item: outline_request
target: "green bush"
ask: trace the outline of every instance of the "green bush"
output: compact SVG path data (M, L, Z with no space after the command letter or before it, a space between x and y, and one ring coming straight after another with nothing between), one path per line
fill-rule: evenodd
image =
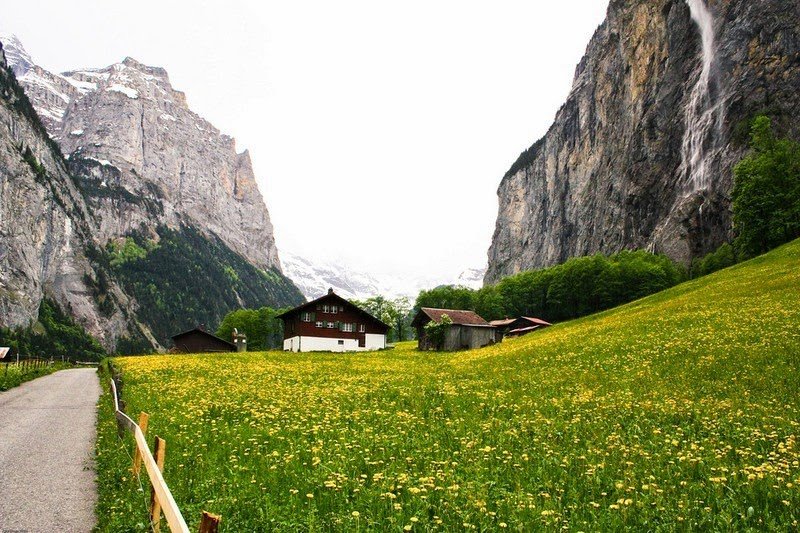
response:
M745 257L758 255L800 236L800 144L791 140L777 138L773 133L770 118L761 115L753 121L751 131L751 153L734 168L734 186L732 196L734 228L737 237L735 243L740 254Z

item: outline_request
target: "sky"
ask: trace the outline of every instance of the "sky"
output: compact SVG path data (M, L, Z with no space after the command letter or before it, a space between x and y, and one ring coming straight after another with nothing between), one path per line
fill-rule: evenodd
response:
M160 1L114 2L96 0L28 1L4 5L0 31L17 34L36 63L53 72L109 65L129 56L147 64L166 68L174 87L185 92L190 107L237 141L237 150L250 150L259 186L270 210L279 250L343 264L370 273L436 277L456 276L465 269L485 266L498 207L496 191L502 177L520 153L545 133L570 90L575 67L605 14L608 0L386 1L365 0L311 1Z

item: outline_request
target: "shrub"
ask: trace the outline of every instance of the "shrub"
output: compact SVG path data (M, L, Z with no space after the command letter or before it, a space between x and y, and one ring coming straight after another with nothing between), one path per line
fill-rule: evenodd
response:
M734 229L737 235L735 243L738 250L745 257L761 254L800 236L800 143L785 139L778 139L773 133L770 118L761 115L753 121L751 131L751 153L734 168L734 186L732 196Z

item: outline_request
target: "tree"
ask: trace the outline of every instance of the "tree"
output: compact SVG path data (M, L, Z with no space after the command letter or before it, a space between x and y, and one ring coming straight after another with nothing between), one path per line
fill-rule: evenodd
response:
M754 120L751 130L751 153L734 167L734 186L732 196L734 229L737 235L735 242L737 250L744 256L756 256L800 236L800 144L787 139L777 139L773 133L770 118L760 115Z
M390 342L405 340L409 327L409 315L411 308L410 304L407 298L403 297L392 300L386 298L382 296L375 296L362 301L352 299L351 303L366 311L391 327L388 337Z
M230 312L223 319L216 332L216 336L231 341L234 328L240 333L247 335L248 349L254 351L266 350L280 348L283 340L283 324L281 320L276 318L284 310L277 310L267 307L263 307L259 309L241 309Z

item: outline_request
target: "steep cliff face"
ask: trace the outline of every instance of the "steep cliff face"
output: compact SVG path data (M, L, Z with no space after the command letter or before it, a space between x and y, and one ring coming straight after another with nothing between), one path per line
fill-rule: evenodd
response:
M575 256L633 248L649 248L686 263L712 249L729 237L731 227L729 194L732 183L732 166L740 159L746 147L748 121L759 112L769 113L786 133L800 132L797 110L800 100L800 5L794 0L749 1L739 0L611 0L606 19L592 39L576 73L572 91L547 134L519 157L504 177L498 190L499 210L485 281L489 283L522 270L548 266Z
M122 345L132 351L168 346L169 335L200 323L215 325L227 312L238 307L287 306L303 302L303 295L281 272L268 212L256 185L248 152L236 154L234 142L188 109L183 94L172 89L165 71L128 60L105 69L55 74L36 66L17 40L9 39L8 64L3 54L0 70L2 101L0 108L0 327L29 327L35 322L42 297L50 297L109 349Z
M16 38L8 37L6 46L12 67L51 136L69 159L71 169L90 192L90 207L100 223L96 238L102 242L125 235L146 225L152 227L162 225L174 229L188 223L219 239L261 269L281 269L269 214L256 182L248 152L236 153L235 141L189 109L184 93L173 89L165 69L144 65L130 58L105 68L80 70L54 74L36 65ZM159 206L148 210L142 206Z
M154 341L147 328L130 319L133 311L130 301L115 283L109 282L102 297L106 303L101 313L98 301L91 289L91 284L102 275L87 257L87 249L91 246L92 216L80 191L67 170L57 145L50 139L22 90L7 67L5 56L0 46L0 327L28 327L37 317L42 298L46 295L53 298L108 347L119 337L134 336Z

